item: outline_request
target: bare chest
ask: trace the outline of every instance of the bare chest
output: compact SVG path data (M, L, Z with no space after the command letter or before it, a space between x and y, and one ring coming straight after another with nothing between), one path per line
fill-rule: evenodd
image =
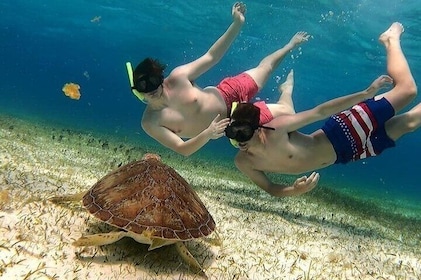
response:
M284 137L277 137L274 142L273 139L267 144L262 152L253 158L254 168L262 171L289 174L298 174L309 171L319 169L331 164L335 159L335 154L328 141L322 141L306 135L301 134L296 132L289 135L285 133Z

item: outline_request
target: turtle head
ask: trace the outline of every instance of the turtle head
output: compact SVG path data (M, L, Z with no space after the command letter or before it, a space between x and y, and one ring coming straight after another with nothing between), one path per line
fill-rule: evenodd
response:
M159 155L151 153L146 153L142 158L142 160L147 160L154 159L160 161L161 161L161 157Z

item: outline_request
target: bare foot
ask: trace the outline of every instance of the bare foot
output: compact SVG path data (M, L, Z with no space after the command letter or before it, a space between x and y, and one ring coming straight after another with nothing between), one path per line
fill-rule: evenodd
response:
M279 85L278 90L280 94L286 93L287 94L291 94L293 89L294 83L294 72L292 68L291 70L288 74L285 82Z
M387 45L392 40L399 40L400 36L404 31L404 28L402 24L398 22L394 22L385 32L380 35L379 39L383 44Z
M307 32L301 31L299 32L298 32L291 38L290 42L294 47L304 42L309 41L307 40L311 37L310 36Z

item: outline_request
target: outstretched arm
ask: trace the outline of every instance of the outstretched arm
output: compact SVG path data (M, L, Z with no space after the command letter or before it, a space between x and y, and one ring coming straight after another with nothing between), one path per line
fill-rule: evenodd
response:
M175 68L170 75L186 75L189 80L193 81L212 67L217 64L229 48L239 33L241 28L245 21L245 17L246 7L242 2L237 2L233 5L232 10L233 21L232 23L225 32L210 48L205 54L192 62Z
M224 131L230 120L226 118L219 121L216 120L221 116L218 114L208 127L198 135L192 138L185 141L181 138L175 133L169 129L165 127L161 126L149 121L142 120L142 127L145 132L160 143L170 149L180 154L185 156L189 156L197 151L201 148L211 139L217 139L224 136Z
M372 82L372 84L365 90L352 94L330 100L317 106L312 109L308 110L292 115L284 115L275 119L271 123L272 127L284 127L288 132L295 131L305 126L333 115L351 107L363 101L374 97L379 90L393 83L392 78L386 75L382 75Z
M242 154L238 153L235 159L235 163L238 169L244 174L248 177L257 185L272 196L281 197L292 196L296 196L310 191L315 188L318 182L320 177L319 173L314 172L309 176L304 176L300 177L291 185L273 183L269 179L264 172L254 169L251 165L247 158Z

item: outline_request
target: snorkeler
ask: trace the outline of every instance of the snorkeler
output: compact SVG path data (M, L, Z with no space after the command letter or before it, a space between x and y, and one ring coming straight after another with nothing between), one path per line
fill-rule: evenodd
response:
M237 1L232 8L233 22L226 31L210 48L204 55L189 63L176 67L165 79L163 73L165 66L156 60L149 58L142 61L133 72L130 63L126 64L133 93L140 99L147 104L141 121L142 127L146 133L163 145L182 155L188 156L199 150L211 139L218 139L224 135L224 131L229 122L228 114L234 101L248 102L262 89L272 72L276 69L287 53L300 44L308 40L309 36L306 32L297 32L285 46L264 58L257 67L246 71L236 76L224 79L216 87L212 86L201 89L194 81L219 62L239 33L245 19L246 6L242 3ZM266 104L262 102L255 103L260 109L262 119L265 123L284 112L285 106L281 98L277 104Z
M264 172L271 172L287 174L299 174L326 167L333 164L345 163L378 155L384 150L395 146L395 141L404 135L415 130L421 126L421 102L406 113L395 115L411 102L417 94L417 88L409 67L400 45L400 37L404 29L400 23L394 23L379 38L380 42L384 45L387 53L387 69L390 77L385 75L379 77L364 91L331 100L312 109L294 114L280 116L261 127L259 123L259 108L249 103L238 104L237 108L232 115L232 121L226 129L226 135L239 146L239 151L235 159L235 163L239 170L246 175L256 184L271 195L279 197L297 195L310 191L318 184L319 174L315 172L308 176L299 177L292 185L278 184L271 181ZM296 130L330 116L322 128L310 134L302 134ZM375 96L379 90L394 81L394 87L385 93Z

